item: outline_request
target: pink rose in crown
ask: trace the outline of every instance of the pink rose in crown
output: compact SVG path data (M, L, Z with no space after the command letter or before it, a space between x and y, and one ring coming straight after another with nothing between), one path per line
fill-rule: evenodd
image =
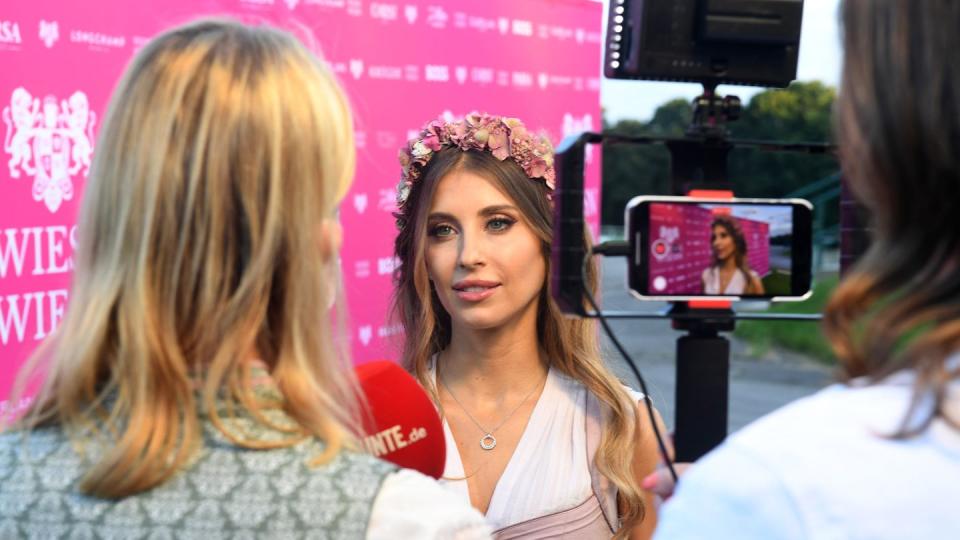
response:
M399 158L402 170L402 180L397 187L397 205L401 212L413 186L430 159L445 146L455 147L463 151L488 151L498 160L514 159L531 179L542 179L547 187L552 190L555 186L555 172L553 168L553 151L548 139L530 134L520 120L475 113L471 113L458 121L445 122L442 118L431 121L423 128L417 138L409 141L407 146L400 149ZM398 226L402 226L404 219L398 219Z

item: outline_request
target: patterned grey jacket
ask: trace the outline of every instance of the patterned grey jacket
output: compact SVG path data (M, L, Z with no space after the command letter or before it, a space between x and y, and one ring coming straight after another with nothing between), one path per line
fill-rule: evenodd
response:
M328 465L311 469L306 463L321 452L323 444L313 439L288 448L273 450L249 450L232 445L207 419L204 430L204 446L188 468L157 488L117 501L102 500L79 494L75 488L86 467L83 459L60 428L40 428L27 434L15 431L0 433L0 539L24 538L77 539L193 539L304 538L317 539L364 538L374 499L385 477L397 467L366 455L343 452ZM251 421L233 420L245 424L234 426L263 440L282 435Z

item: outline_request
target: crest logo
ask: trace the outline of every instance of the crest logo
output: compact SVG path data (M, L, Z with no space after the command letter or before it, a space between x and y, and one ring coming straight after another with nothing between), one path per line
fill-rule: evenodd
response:
M368 198L366 193L362 193L354 195L353 202L354 207L359 214L363 214L367 208L368 202Z
M404 15L406 19L409 24L414 24L417 18L417 6L413 5L406 5L404 9Z
M366 346L369 344L372 338L373 331L371 325L365 325L360 327L358 331L358 336L363 345Z
M455 75L458 83L463 84L468 76L468 69L464 66L457 66L455 69Z
M349 69L354 78L354 79L358 79L362 76L364 68L364 62L360 59L351 59L349 63Z
M575 39L578 44L583 43L583 42L585 38L585 31L581 28L577 28L575 32Z
M39 39L44 43L47 48L52 48L55 43L59 38L59 30L57 21L49 21L41 20L39 23Z
M11 178L19 178L22 173L34 178L32 192L34 200L43 202L51 212L56 212L64 200L71 200L74 194L72 177L79 173L88 175L93 149L93 131L96 115L90 108L86 93L75 91L69 98L58 103L54 96L45 97L42 103L21 86L12 92L10 105L4 108L2 113L6 128L4 151L11 156L8 163Z
M501 34L506 34L509 29L510 23L509 19L502 17L498 19L498 27Z
M540 88L545 90L547 86L549 81L549 75L545 73L539 73L538 76L538 83Z

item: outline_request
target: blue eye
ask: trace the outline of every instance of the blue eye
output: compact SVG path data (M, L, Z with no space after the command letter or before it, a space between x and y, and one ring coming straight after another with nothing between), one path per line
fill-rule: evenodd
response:
M505 231L511 227L515 222L514 220L502 217L498 217L490 220L487 224L488 229L494 232L500 232Z

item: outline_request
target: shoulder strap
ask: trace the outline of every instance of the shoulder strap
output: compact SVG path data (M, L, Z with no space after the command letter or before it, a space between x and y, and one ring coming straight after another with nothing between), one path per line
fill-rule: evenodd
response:
M619 529L619 513L617 505L617 489L605 476L598 471L594 461L601 440L603 424L603 414L601 404L592 392L586 391L586 410L585 419L587 456L591 478L593 493L599 502L606 521L612 533Z

